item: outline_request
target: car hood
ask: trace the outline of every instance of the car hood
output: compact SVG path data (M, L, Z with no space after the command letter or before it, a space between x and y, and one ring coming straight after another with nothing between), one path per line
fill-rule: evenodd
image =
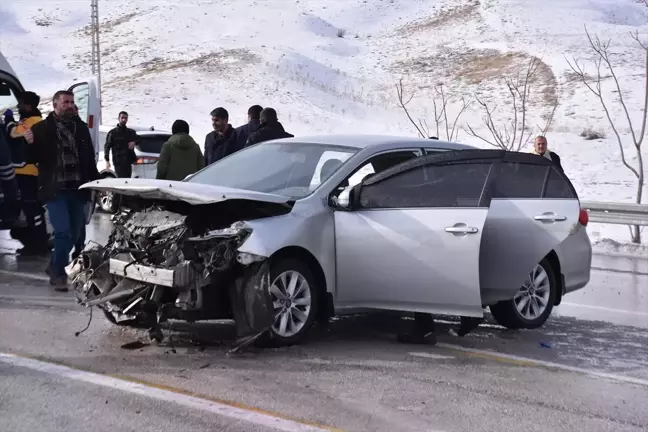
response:
M278 204L287 204L293 199L284 196L231 188L197 183L151 179L129 178L107 178L83 184L81 188L105 192L109 192L149 199L180 201L193 205L211 204L231 200L244 200Z

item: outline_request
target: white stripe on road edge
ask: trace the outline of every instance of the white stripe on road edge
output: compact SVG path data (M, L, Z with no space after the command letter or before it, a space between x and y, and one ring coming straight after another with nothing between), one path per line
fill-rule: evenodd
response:
M209 412L220 416L243 421L257 425L287 432L312 432L339 431L329 427L309 424L281 417L255 408L239 406L221 401L216 401L187 394L179 390L133 380L118 378L80 370L39 360L19 356L12 354L0 353L0 362L12 365L83 382L93 384L172 403L193 409Z
M49 282L49 278L45 275L31 274L31 273L12 271L4 270L0 269L0 274L4 274L6 275L25 278L35 280Z
M457 345L444 343L437 343L436 346L454 351L463 352L473 356L516 365L521 366L550 368L572 372L615 381L639 385L648 387L648 380L621 375L603 372L546 361L507 354L492 351L469 348Z
M648 313L643 312L629 311L621 309L609 308L601 306L586 305L571 303L562 302L561 305L572 307L583 308L587 309L600 310L609 312L620 313L625 315L629 315L648 316ZM558 313L561 309L557 309Z
M425 352L409 352L408 354L411 356L424 358L437 359L453 359L456 357L451 356L436 354Z

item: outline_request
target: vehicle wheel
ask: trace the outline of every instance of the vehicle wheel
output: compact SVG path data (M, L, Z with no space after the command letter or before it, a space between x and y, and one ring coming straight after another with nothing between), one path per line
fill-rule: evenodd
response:
M510 329L534 329L543 325L551 314L556 299L558 287L556 278L553 268L547 259L543 259L530 273L525 283L513 299L506 301L502 301L490 307L491 314L499 324Z
M292 345L302 341L313 323L318 313L320 286L313 276L309 267L304 263L295 259L284 259L271 267L271 284L270 291L274 309L275 321L269 332L270 339L280 345Z
M109 192L97 192L97 202L102 211L113 214L116 213L119 207L119 197L113 193Z

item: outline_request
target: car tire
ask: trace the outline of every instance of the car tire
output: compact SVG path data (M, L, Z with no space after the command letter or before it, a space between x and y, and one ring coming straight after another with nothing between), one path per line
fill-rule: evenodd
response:
M119 198L112 193L106 192L101 192L97 191L96 196L96 200L97 204L102 211L106 213L113 214L117 212L119 208ZM102 179L109 178L115 178L110 175L105 175L101 177Z
M263 345L275 345L284 346L297 344L303 342L318 314L322 287L307 264L300 260L292 258L286 258L278 260L270 269L271 283L270 292L275 308L273 312L276 318L274 323L268 332L266 339L259 342Z
M500 302L490 307L491 314L497 323L509 329L534 329L542 326L548 319L553 309L558 292L557 278L550 262L545 258L531 271L523 286L513 299Z

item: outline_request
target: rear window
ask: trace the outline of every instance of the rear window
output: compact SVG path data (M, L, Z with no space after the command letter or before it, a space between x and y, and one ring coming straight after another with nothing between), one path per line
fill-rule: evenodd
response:
M146 153L151 153L160 154L163 144L170 138L165 135L147 135L145 136L140 136L139 141L137 147L141 152Z
M514 199L535 198L541 198L548 167L549 166L536 165L513 162L502 162L499 167L495 183L492 192L492 198L510 198Z
M552 167L549 173L545 190L544 198L563 199L568 199L577 198L576 193L573 187L565 177L559 173L556 169Z

